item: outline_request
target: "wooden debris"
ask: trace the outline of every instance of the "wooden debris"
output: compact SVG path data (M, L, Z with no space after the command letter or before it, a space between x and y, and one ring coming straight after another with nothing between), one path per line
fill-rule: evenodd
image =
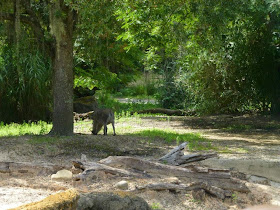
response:
M205 190L201 189L196 189L198 190L193 190L191 193L193 197L193 199L201 201L205 201L206 194Z
M151 113L154 114L165 114L169 116L181 116L190 115L190 113L183 110L175 110L160 108L155 108L153 109L149 109L137 111L138 114L147 114ZM130 113L133 115L134 113L135 112Z
M94 111L88 111L90 112L83 113L79 113L73 112L74 118L74 119L76 122L82 120L88 119L92 119Z
M206 191L208 193L217 197L221 199L225 199L225 197L231 197L231 192L227 190L223 190L223 189L217 187L211 186L209 184L202 182L195 182L188 184L189 185L179 184L179 185L167 183L158 183L150 184L140 187L136 187L136 190L153 190L160 191L164 190L175 191L189 191L202 189Z
M34 176L50 175L58 171L59 170L61 170L65 167L59 166L61 165L47 164L32 163L22 162L9 162L3 161L5 162L0 162L0 174L4 173L12 175L20 174L22 176L26 175L27 176L31 176L36 175Z
M79 161L72 161L72 163L73 167L77 169L81 169L83 172L85 169L85 167L83 163Z
M91 163L83 164L84 170L83 172L79 174L74 176L74 180L84 180L89 176L97 172L102 171L108 174L117 175L123 177L139 177L140 175L126 170L124 169L115 168L105 165L93 162L89 162ZM77 161L72 161L75 162L79 162Z
M100 161L100 163L113 167L138 170L149 174L153 176L174 176L189 181L193 181L204 182L211 186L215 186L222 189L243 192L249 192L249 190L245 184L238 179L232 178L229 170L221 170L209 169L205 167L199 167L193 166L189 168L184 168L176 166L166 165L160 163L144 160L138 158L125 156L111 156L107 158Z
M192 162L204 160L212 157L216 157L217 155L216 153L204 154L198 154L184 155L184 152L183 152L188 143L186 142L185 142L173 149L167 154L160 158L159 161L167 162L168 163L172 165L180 165Z

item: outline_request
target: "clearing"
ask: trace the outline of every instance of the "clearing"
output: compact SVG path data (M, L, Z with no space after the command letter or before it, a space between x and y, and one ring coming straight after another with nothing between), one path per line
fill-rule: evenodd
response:
M151 190L135 193L147 201L153 209L241 209L248 206L263 203L272 203L280 206L280 120L269 116L229 115L218 115L203 117L168 117L164 116L152 117L142 117L138 116L118 119L116 125L117 136L112 136L112 126L108 126L109 136L104 136L100 134L96 136L91 135L91 121L86 121L75 123L75 135L71 137L60 137L36 136L0 137L0 179L0 206L5 209L18 206L22 204L39 200L57 191L75 187L82 192L99 191L113 191L117 190L114 185L125 178L101 175L87 183L75 182L55 182L50 179L50 173L46 171L41 174L36 173L40 166L51 164L56 166L58 170L62 168L70 169L72 165L72 160L80 160L82 154L86 155L88 161L97 161L110 156L132 156L149 160L155 161L183 141L190 141L189 149L184 153L193 153L218 152L218 158L213 158L193 164L215 168L230 169L245 181L251 192L247 194L243 193L236 193L223 201L217 198L207 195L204 201L200 201L193 198L190 192L170 192L166 190L159 192ZM6 162L25 163L30 163L29 170L23 168L16 173L7 173L4 166ZM133 178L127 179L130 190L140 185L162 181L161 177L155 177L147 180ZM32 169L34 173L30 173L30 167Z

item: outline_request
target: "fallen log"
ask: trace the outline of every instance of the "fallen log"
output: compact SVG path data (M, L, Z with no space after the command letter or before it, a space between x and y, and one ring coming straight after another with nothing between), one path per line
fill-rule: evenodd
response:
M78 161L72 161L73 167L73 168L77 169L79 168L83 168L83 172L73 176L74 181L82 180L86 180L86 178L94 174L99 171L102 171L106 173L106 174L117 175L123 177L141 177L141 174L134 173L124 169L114 168L106 165L93 162L87 163L84 164ZM77 162L79 163L77 166Z
M162 183L157 183L149 184L144 186L138 187L136 187L136 190L141 190L139 191L147 190L151 190L160 191L164 190L175 191L189 191L202 189L206 191L208 193L217 197L221 199L225 199L225 197L231 197L232 193L230 191L219 188L214 186L210 186L206 183L202 182L194 182L187 185L183 184L176 185L178 184Z
M159 161L165 162L170 164L173 165L180 165L197 161L199 161L214 157L218 156L217 155L216 153L202 154L196 154L184 155L183 149L184 150L188 143L186 142L185 142L173 149L167 154L160 158Z
M94 111L88 111L90 112L83 113L79 113L73 112L74 118L74 119L76 122L82 120L88 119L92 119Z
M137 111L138 114L165 114L169 116L183 116L190 115L190 113L186 111L182 110L175 110L160 108L153 108L155 109L151 109L141 110ZM131 114L132 116L135 112L131 112Z
M192 166L188 168L184 168L176 166L166 165L160 163L144 160L138 158L125 156L111 156L107 158L100 161L99 162L106 165L113 167L138 170L149 174L153 176L173 176L190 181L205 182L211 186L215 186L222 189L227 190L243 192L249 192L249 190L245 184L239 180L232 177L229 170L219 170L211 169L203 167Z
M0 175L3 174L8 174L12 175L21 174L22 177L24 175L29 176L38 176L49 175L59 170L63 169L63 166L61 166L53 164L44 164L24 162L8 162L4 161L6 162L0 162Z

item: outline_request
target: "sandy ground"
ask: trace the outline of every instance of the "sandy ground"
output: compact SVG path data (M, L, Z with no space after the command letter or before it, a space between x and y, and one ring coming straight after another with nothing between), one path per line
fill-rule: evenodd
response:
M53 192L48 190L35 189L22 187L0 187L0 205L2 210L4 210L17 207L24 204L28 204L29 203L38 201L50 195L55 192Z
M41 136L37 137L31 136L0 138L0 161L28 162L39 164L49 163L64 166L69 169L71 165L71 160L80 158L81 154L85 154L89 161L95 161L113 155L125 155L141 157L152 160L159 158L176 145L176 143L170 143L168 144L160 139L149 140L145 137L137 137L132 135L102 136L103 135L94 136L90 135L90 122L75 125L75 133L81 133L71 137L67 137L53 140L48 137ZM133 131L140 131L144 129L168 129L181 133L199 133L211 140L212 144L219 147L227 149L230 153L221 153L220 156L236 158L242 157L247 158L257 158L266 161L279 161L280 153L280 124L278 119L262 116L235 116L226 115L222 116L196 117L149 117L127 121L118 120L116 124L116 129L129 129ZM72 187L78 187L81 192L98 191L112 191L116 182L121 180L118 178L112 178L105 176L95 180L90 185L67 183L58 183L50 181L50 176L30 177L22 176L11 177L6 174L0 174L0 203L1 209L7 209L23 204L36 201L58 191ZM234 197L223 202L215 198L207 196L205 202L200 202L193 199L191 194L187 193L183 193L157 192L151 191L137 194L145 199L155 209L241 209L247 206L262 203L272 203L280 206L280 189L272 186L247 183L252 192L248 194L237 193ZM142 180L128 180L131 190L137 185L141 184ZM161 180L149 180L155 182Z

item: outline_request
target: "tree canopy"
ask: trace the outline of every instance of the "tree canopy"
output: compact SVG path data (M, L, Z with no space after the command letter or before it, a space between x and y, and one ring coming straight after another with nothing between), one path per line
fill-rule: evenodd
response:
M53 111L53 134L68 135L73 133L73 86L81 86L91 88L97 86L111 92L117 92L141 72L153 72L159 76L157 97L162 107L187 109L202 113L225 113L240 112L252 110L276 113L280 113L280 3L276 0L225 1L221 0L206 1L182 0L168 1L164 0L150 1L120 0L114 1L102 0L98 1L52 0L20 0L8 1L0 0L0 119L7 122L28 120L47 119Z

